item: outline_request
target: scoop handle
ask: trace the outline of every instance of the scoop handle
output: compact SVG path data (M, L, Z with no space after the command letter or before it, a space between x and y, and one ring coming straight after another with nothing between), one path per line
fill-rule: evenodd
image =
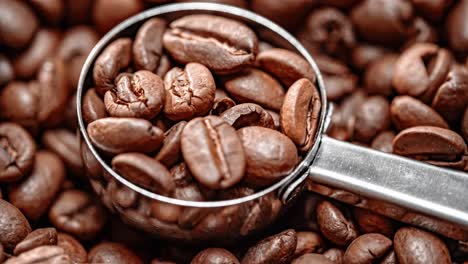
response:
M320 146L313 163L309 169L309 176L313 181L359 194L369 198L373 198L396 204L409 209L455 223L468 229L468 173L438 167L421 162L343 142L324 135L321 140Z

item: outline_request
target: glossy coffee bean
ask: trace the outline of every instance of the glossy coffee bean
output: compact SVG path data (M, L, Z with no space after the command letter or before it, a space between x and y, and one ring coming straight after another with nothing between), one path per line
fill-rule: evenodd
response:
M352 221L347 219L339 209L331 203L327 201L321 201L317 206L316 211L317 217L317 221L321 231L324 236L335 244L344 246L350 244L357 236L357 231L355 226Z
M434 126L448 129L449 127L446 121L432 108L415 98L408 96L396 96L393 100L390 106L390 113L393 125L399 130L401 130L412 127L417 126Z
M33 0L31 1L30 1L33 7L38 11L39 15L49 23L52 24L57 24L63 17L65 9L65 5L63 1L47 0Z
M215 100L214 98L213 106L209 113L210 113L210 115L220 115L229 109L235 106L236 105L235 101L228 97L218 98L217 99L215 94Z
M159 67L161 57L163 53L163 45L162 40L164 32L166 28L166 21L162 19L158 18L152 18L145 22L139 29L135 38L133 45L133 57L136 68L140 70L145 70L150 71L155 73Z
M13 48L18 49L25 47L33 37L38 27L39 22L38 19L31 8L24 2L13 0L2 0L0 3L0 41L6 45Z
M230 79L225 82L225 87L229 94L239 103L255 103L265 108L280 111L283 102L285 92L280 83L273 78L268 74L260 70L251 68Z
M88 257L88 261L91 263L105 263L124 264L128 263L139 264L143 263L142 259L131 250L127 247L122 244L111 242L104 242L94 246L90 251Z
M114 170L132 182L151 190L161 194L171 194L175 187L175 184L169 172L161 163L150 157L139 153L125 153L117 156L112 159L112 166Z
M246 170L245 181L254 185L263 186L269 185L278 181L289 174L295 167L298 161L297 149L291 139L284 135L274 130L266 128L252 126L254 127L246 127L242 128L237 131L243 146L245 152L246 162Z
M281 126L283 133L291 139L302 151L307 152L312 146L314 144L321 110L321 102L319 93L314 84L307 79L300 79L291 86L286 93L280 114L281 118Z
M94 88L92 88L87 90L83 98L82 105L82 113L84 122L88 124L98 119L104 118L107 117L107 114L103 100L101 99Z
M9 198L10 202L23 212L25 216L32 220L36 220L46 213L60 189L65 178L66 173L64 165L60 157L53 153L45 151L38 151L35 156L34 168L29 176L21 181L11 186L9 193Z
M258 54L257 59L257 63L259 67L271 74L279 80L286 86L290 86L297 80L303 78L308 78L311 82L315 82L316 78L312 68L308 62L298 54L288 50L276 48L273 48L262 52Z
M253 63L257 51L258 41L254 32L249 28L240 22L222 17L210 15L189 15L171 22L169 28L165 33L163 39L164 47L173 58L181 63L197 62L207 66L210 69L218 73L229 73L237 71L242 68Z
M19 243L31 232L31 228L28 221L18 208L17 208L8 202L4 200L0 199L0 209L2 213L0 216L0 243L3 247L6 252L11 252L16 246Z
M323 253L323 256L335 263L339 263L337 264L343 263L343 259L344 251L340 249L336 248L331 248L329 249Z
M396 135L393 131L383 131L376 136L371 143L371 148L387 153L392 153L393 151L393 141Z
M49 214L49 221L58 229L73 235L81 239L90 239L95 237L102 229L105 223L105 212L95 199L85 192L75 189L71 189L63 192L59 195L50 209Z
M55 228L40 228L35 230L28 234L24 240L18 244L16 246L13 252L17 256L24 252L28 251L37 247L47 245L57 245L57 232Z
M343 259L344 263L354 264L359 263L371 263L375 261L386 254L392 247L392 241L388 238L380 234L370 233L361 236L355 239L348 247L344 255Z
M165 132L165 136L162 147L158 153L155 158L157 160L163 164L167 167L170 167L176 164L176 162L180 159L181 153L181 149L180 145L181 139L181 135L184 128L187 123L186 121L181 121L175 125Z
M279 113L275 112L276 111L266 110L271 116L274 122L274 128L275 130L279 130L281 125L280 118L280 117Z
M251 126L259 126L274 129L274 121L270 114L260 106L256 104L250 103L243 103L235 106L227 110L221 114L221 117L230 125L237 129L244 127Z
M195 178L204 185L212 189L226 189L238 183L243 178L246 164L246 160L240 139L233 127L232 127L219 117L213 116L209 116L204 118L198 118L194 119L187 124L184 129L181 136L181 145L183 157Z
M114 90L110 90L105 93L104 102L107 112L114 117L131 117L149 119L147 120L154 118L162 109L164 105L165 94L164 85L162 79L149 71L144 70L142 71L138 71L133 74L123 75L116 79L116 86Z
M370 94L380 95L385 96L391 96L393 93L393 86L392 81L394 73L395 66L398 56L394 54L387 54L377 59L373 62L369 64L364 74L364 86L366 91Z
M372 212L367 210L355 207L353 211L354 216L357 224L362 232L363 233L377 233L382 234L388 237L392 237L394 232L395 224L392 220L386 217Z
M319 234L314 232L306 231L296 232L297 238L297 244L294 255L295 257L299 257L306 254L311 253L317 253L322 252L325 246L325 243Z
M46 246L41 246L25 252L18 256L9 259L4 263L9 264L24 264L28 263L47 264L45 263L52 264L71 264L73 263L70 258L61 247L50 245L44 245Z
M268 18L278 23L284 27L289 29L293 29L297 26L300 21L307 13L314 4L314 2L306 0L287 0L281 1L259 0L251 0L251 9L255 12Z
M466 53L468 50L467 46L468 44L468 36L467 38L468 27L465 22L468 14L468 2L464 0L458 1L455 5L450 11L446 19L445 29L447 33L447 36L450 47L454 50L461 53ZM449 0L445 2L450 2Z
M241 263L239 261L232 253L225 249L221 248L209 248L202 251L195 256L190 263L193 264L216 264L220 263L231 264L237 264Z
M354 138L359 141L368 142L374 138L379 132L386 130L390 127L390 117L389 104L386 99L380 96L374 96L367 98L361 106L357 108L356 113L356 121L354 131Z
M335 263L324 256L319 254L315 254L311 253L313 254L306 254L296 259L291 263L294 264L306 264L310 263L323 264L330 264Z
M131 55L132 40L128 38L121 38L114 41L106 47L98 57L94 64L93 73L93 78L96 86L96 90L100 95L104 95L106 91L112 90L115 86L114 81L118 74L123 70L129 66L131 60L132 54Z
M14 79L15 75L14 69L12 64L9 58L2 54L0 54L0 86L2 87L7 84Z
M366 43L360 43L355 46L352 51L351 56L351 61L353 66L359 70L364 70L372 63L380 58L384 55L389 52L384 46L373 45Z
M0 123L0 182L10 182L18 180L29 175L33 167L36 150L36 145L30 134L20 126L14 123Z
M244 256L241 262L243 264L270 263L274 262L280 264L285 263L289 263L292 259L297 242L296 232L292 229L289 229L282 232L272 236L266 238L260 241L255 245L249 248L247 252Z
M453 1L451 0L412 0L413 5L416 9L419 12L427 19L428 19L434 22L439 22L441 18L445 15L445 13L450 6Z
M96 120L88 125L87 130L89 136L93 144L100 149L108 153L117 154L127 152L141 152L148 153L157 150L163 142L164 136L163 131L153 125L148 120L133 118L114 118L110 117Z
M451 263L450 254L444 242L436 236L428 232L412 227L403 227L396 232L394 239L394 247L399 263L403 264L434 263L440 264Z
M211 109L214 100L216 87L212 74L204 65L197 63L188 63L183 70L177 67L170 70L164 77L164 85L166 92L165 104L164 109L164 114L170 119L176 121L184 119L188 119L204 115Z
M32 133L37 133L38 127L37 113L39 105L37 98L37 93L39 92L40 88L37 82L24 83L24 82L12 81L0 91L0 117L4 120L16 123L25 128Z
M34 76L40 66L44 61L48 57L49 57L55 53L57 48L60 41L61 36L59 31L52 29L43 28L38 30L31 42L28 48L21 52L19 56L15 58L13 66L15 70L15 74L19 77L26 78L30 78Z
M324 80L325 86L327 93L327 98L330 100L338 100L348 94L356 90L357 88L357 83L358 79L345 64L338 60L329 57L318 55L313 57L314 58L322 74Z
M58 232L57 237L57 245L62 248L63 248L65 252L70 258L73 263L85 263L87 260L87 253L83 246L82 246L80 242L73 237L65 233Z
M69 170L75 174L73 175L79 175L83 166L82 159L80 153L80 144L79 139L75 134L64 129L57 129L55 130L49 130L44 133L42 139L43 146L50 150L56 154L62 159Z
M144 7L142 1L138 0L124 0L112 1L110 2L106 0L98 0L94 2L92 10L92 15L93 21L97 28L101 33L105 33L121 22L127 18L136 14L143 11Z

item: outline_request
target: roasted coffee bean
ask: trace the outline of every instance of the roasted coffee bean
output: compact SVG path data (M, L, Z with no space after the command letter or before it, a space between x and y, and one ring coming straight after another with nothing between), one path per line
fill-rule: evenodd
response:
M31 43L27 49L21 52L21 53L14 61L13 65L15 70L15 74L19 77L26 78L30 78L35 75L38 69L48 56L49 57L53 55L57 48L60 41L60 34L57 30L44 28L39 30L31 41Z
M330 100L338 100L348 94L351 93L357 89L357 83L358 79L357 76L353 75L350 70L345 64L338 60L329 57L316 55L314 58L322 74L322 75L327 93L327 98Z
M425 18L430 20L434 22L439 22L441 18L443 18L445 12L450 6L453 1L451 0L416 0L412 0L411 2L418 12L420 12Z
M279 113L275 112L276 111L267 110L265 110L269 113L273 120L274 124L274 128L275 130L279 130L281 125L280 118L280 117Z
M179 159L181 155L181 149L180 145L182 132L185 127L187 123L186 121L181 121L175 125L165 132L165 136L162 147L158 153L155 158L157 160L163 164L167 167L170 167L176 164Z
M194 177L202 184L212 189L226 189L238 183L243 178L246 164L246 160L240 139L235 130L221 118L214 116L210 116L203 118L198 118L194 119L187 124L184 129L181 136L181 146L183 157Z
M235 106L225 111L221 116L227 123L237 129L244 127L251 126L259 126L274 129L274 121L270 114L265 110L257 104L249 103L243 103Z
M384 235L391 238L394 232L395 224L392 220L384 216L376 214L367 210L363 209L357 208L353 208L353 211L356 222L360 229L364 233L379 233Z
M464 113L461 125L462 133L462 134L464 138L466 143L468 144L468 105Z
M35 156L35 160L33 169L30 175L19 182L12 185L9 191L9 198L10 202L23 212L25 216L32 220L36 220L46 213L62 186L66 174L65 167L61 159L53 153L45 151L39 151Z
M434 235L428 232L412 227L403 227L396 232L394 239L394 247L399 263L404 264L433 263L442 264L451 263L450 254L444 242Z
M177 67L170 70L164 77L164 85L166 92L164 111L165 115L170 119L176 121L184 119L188 119L204 115L211 109L214 100L216 87L212 74L206 67L198 63L188 63L183 70Z
M408 96L396 96L393 100L390 106L390 114L392 121L393 125L399 130L404 130L404 129L416 126L434 126L448 129L449 127L446 121L433 109L427 105L420 101L412 97Z
M297 244L294 255L296 258L309 253L320 253L323 251L325 244L323 240L319 234L314 232L302 231L303 232L298 232L296 233L297 237Z
M343 263L343 259L344 251L340 249L336 248L333 248L329 249L323 253L323 256L330 260L336 264L340 264Z
M175 187L175 184L168 170L159 162L152 158L140 153L125 153L117 156L112 159L112 165L113 169L132 182L161 194L171 194Z
M405 0L388 1L382 0L364 0L354 6L351 12L351 19L356 29L362 38L368 41L382 44L393 45L401 44L410 33L410 25L414 15L414 10L410 2Z
M50 150L56 154L62 159L69 170L75 175L80 175L83 164L82 159L80 153L80 143L78 138L75 134L64 129L58 129L54 130L49 130L44 133L42 139L43 146Z
M88 124L98 119L104 118L107 117L107 114L103 100L99 97L94 88L92 88L87 90L83 98L82 105L82 113L84 122Z
M229 109L235 106L236 104L232 99L228 97L218 98L215 97L212 108L210 111L210 115L220 115Z
M56 24L63 18L64 12L64 2L62 1L46 0L34 0L30 1L32 5L39 13L41 17L51 24Z
M354 138L359 141L364 142L368 142L374 138L378 133L388 129L390 126L390 117L389 104L386 99L380 96L373 96L366 99L361 106L357 108L356 113L356 121L354 129Z
M396 255L394 250L393 250L385 256L381 261L380 264L397 264L398 262Z
M335 262L331 261L324 256L319 254L306 254L292 261L292 264L306 264L310 263L319 264L331 264Z
M372 63L380 58L389 52L382 46L373 45L365 43L361 43L356 45L353 49L351 55L351 61L353 66L359 70L364 70Z
M405 43L402 48L403 50L406 48L411 46L416 43L436 43L438 40L438 36L437 29L435 28L421 17L416 17L413 21L410 30L410 37L406 39Z
M67 74L69 86L74 89L77 87L79 78L81 71L83 65L88 55L92 49L99 39L97 32L93 28L86 26L77 26L67 30L63 36L63 38L58 50L59 55L63 60L67 62Z
M94 65L93 71L93 75L94 81L96 85L96 90L100 95L104 95L107 91L111 90L115 87L114 80L120 72L122 70L128 67L130 63L132 55L131 50L132 44L132 40L128 38L121 38L114 41L104 49L102 53L98 57ZM108 11L104 12L107 13Z
M9 58L8 58L2 54L0 54L0 87L1 87L7 84L14 79L15 76L15 72L12 64Z
M27 3L14 0L2 0L0 3L0 42L10 47L17 49L22 48L27 45L34 35L38 27L39 22L38 19Z
M361 263L371 263L375 261L386 254L392 247L392 241L388 238L380 234L370 233L361 236L355 239L348 247L344 255L343 259L344 263L354 264Z
M364 74L364 87L366 91L370 94L380 95L385 96L391 96L393 93L393 86L392 81L394 73L395 66L398 56L394 54L387 54L377 59L373 62L369 64Z
M164 32L166 28L166 21L162 19L158 18L152 18L145 22L139 29L135 38L133 45L133 57L135 65L137 69L150 71L156 73L159 67L161 57L163 53L163 45L162 40Z
M377 150L387 153L392 153L393 151L393 141L396 135L393 131L384 131L380 133L373 139L373 140L370 147Z
M393 84L396 90L400 94L406 94L414 97L418 97L424 102L430 102L436 92L438 87L443 83L450 69L452 62L451 56L447 50L438 47L437 45L428 43L418 43L405 50L400 56L396 63L393 78Z
M63 248L65 252L70 258L72 262L77 264L80 263L85 263L87 260L87 253L83 246L82 246L80 242L71 236L65 233L60 233L60 231L57 235L57 245L62 248Z
M61 193L50 209L49 214L49 220L57 229L62 230L81 239L90 239L96 236L102 229L105 223L105 212L101 206L88 194L79 190L73 189L71 190L67 190Z
M289 88L284 99L280 114L281 118L281 126L283 133L291 139L302 151L307 152L311 148L315 141L317 126L318 128L319 117L321 110L321 102L319 93L314 84L307 79L300 79Z
M461 53L466 53L468 50L468 38L466 34L468 27L465 22L468 14L468 2L463 0L459 1L455 5L450 11L446 19L445 29L450 47L454 50ZM448 5L450 1L443 1Z
M357 236L357 231L355 226L352 221L347 219L339 209L331 203L327 201L323 201L318 204L316 209L317 219L318 224L323 235L328 239L334 243L338 245L344 246L350 244Z
M78 127L78 123L77 106L76 102L77 100L77 95L75 92L68 100L66 109L64 114L64 118L65 126L72 131L77 131Z
M28 221L24 215L22 214L20 210L8 202L4 200L0 199L0 211L2 212L0 215L0 243L3 247L5 251L10 252L14 249L16 245L22 241L31 231L31 228Z
M244 127L237 131L243 146L245 153L246 163L246 170L245 181L258 186L264 186L269 185L278 181L289 174L295 167L298 161L297 149L291 139L275 130L261 127Z
M216 73L232 73L254 62L258 47L258 41L254 32L249 28L240 22L226 18L217 16L200 14L201 15L189 15L176 20L169 24L169 29L164 33L163 40L164 47L173 58L181 63L197 62L205 65Z
M182 207L154 200L155 201L151 201L151 216L152 216L164 222L171 223L177 223L183 209Z
M36 145L30 134L20 126L14 123L0 123L0 130L0 182L9 182L16 181L28 175L31 171L33 167L36 150Z
M228 264L238 264L240 263L238 259L230 252L225 249L221 248L209 248L202 251L195 256L190 263L193 264L217 264L221 263Z
M131 75L124 75L117 79L115 89L106 92L104 98L104 104L107 111L112 117L133 117L138 118L151 119L158 115L164 106L165 94L164 85L162 79L149 71L142 70L144 71L138 71Z
M284 263L288 263L292 260L297 243L296 233L293 229L289 229L282 232L272 236L266 238L262 240L255 245L249 248L247 252L244 256L241 262L242 264L271 263L276 263L280 264Z
M251 68L230 79L225 82L226 89L235 100L241 103L255 103L263 107L274 110L279 111L283 103L284 96L285 92L280 83L266 73L260 70Z
M6 261L5 264L27 264L31 263L40 264L71 264L73 263L70 258L61 247L50 245L46 245L38 247L31 250L27 251L16 257L11 258Z
M129 263L138 264L143 263L142 259L131 250L127 247L122 244L111 242L104 242L94 246L90 251L88 255L88 261L91 263L107 263L122 264Z
M114 118L110 117L96 120L88 125L87 130L89 136L94 145L95 145L100 149L108 153L117 154L127 152L143 152L148 153L157 150L162 144L164 137L163 131L153 125L148 120L133 118Z
M143 11L144 7L142 1L138 0L119 0L110 2L106 0L99 0L95 1L93 6L92 15L93 21L97 28L101 33L105 33L124 20L129 17Z
M251 8L253 11L270 19L289 29L295 29L300 21L307 13L314 4L314 2L305 0L287 0L281 1L259 0L251 0Z
M40 246L49 245L57 245L57 232L55 228L40 228L35 230L28 234L24 240L18 244L16 246L13 252L17 256L25 252Z
M297 80L303 78L308 78L311 82L315 82L316 77L312 68L308 62L298 54L288 50L284 49L273 48L262 52L258 54L257 59L257 63L260 67L274 76L281 81L284 85L289 87Z

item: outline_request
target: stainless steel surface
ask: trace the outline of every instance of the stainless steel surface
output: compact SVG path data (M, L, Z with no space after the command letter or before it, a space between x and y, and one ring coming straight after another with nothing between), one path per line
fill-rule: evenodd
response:
M468 174L452 170L441 168L405 158L346 143L323 135L319 149L313 164L308 172L314 181L360 194L394 203L410 209L456 223L468 228Z

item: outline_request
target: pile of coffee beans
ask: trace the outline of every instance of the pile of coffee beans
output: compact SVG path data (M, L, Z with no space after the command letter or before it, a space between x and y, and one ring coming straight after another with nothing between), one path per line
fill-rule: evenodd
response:
M230 244L218 238L216 243L179 243L147 235L158 226L163 237L165 232L189 239L195 233L205 237L231 231L247 234L261 223L266 225L275 219L281 204L273 195L248 206L214 213L188 208L183 212L177 207L144 199L103 173L87 148L77 137L76 98L75 93L80 71L86 57L102 35L124 19L148 8L171 2L191 2L184 0L33 0L0 0L0 263L364 263L468 263L468 229L392 205L312 182L307 183L309 191L278 221L264 232ZM313 75L304 60L296 54L260 40L251 29L232 21L220 32L216 25L209 32L197 30L222 22L210 19L192 19L188 16L176 22L153 19L142 25L135 37L116 40L103 52L94 69L95 86L83 96L83 115L90 131L93 123L95 136L93 142L113 168L135 184L163 195L195 201L223 200L246 196L277 182L294 168L313 143L313 123L303 123L318 114ZM468 0L281 0L210 0L252 10L277 22L296 36L315 58L325 80L328 99L336 104L329 136L440 166L463 171L468 171ZM259 151L261 155L253 168L248 165ZM196 44L212 36L206 47ZM106 136L117 129L122 130L116 137ZM282 144L287 147L276 152L271 149ZM274 157L285 163L273 163Z

